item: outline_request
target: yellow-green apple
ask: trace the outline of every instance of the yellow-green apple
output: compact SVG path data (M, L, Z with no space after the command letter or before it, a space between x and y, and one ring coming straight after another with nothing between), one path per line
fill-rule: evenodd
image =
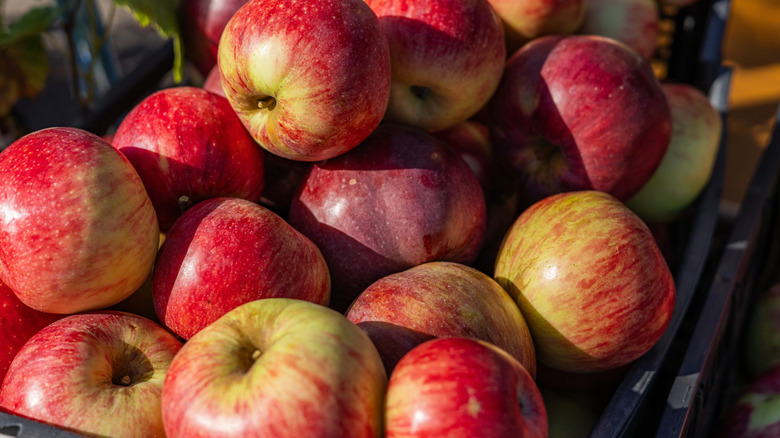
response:
M347 318L366 331L379 351L386 368L390 372L401 357L422 342L438 337L466 336L492 343L505 350L523 365L533 377L536 373L536 365L534 345L527 325L517 305L505 290L489 276L473 268L459 263L436 261L421 264L410 269L381 278L364 290L351 305L346 313Z
M50 313L73 313L110 306L127 297L141 285L152 268L157 251L159 228L154 209L140 178L130 162L102 138L77 128L56 127L37 131L20 138L0 153L0 279L13 290L22 302L37 310Z
M750 309L746 324L743 347L745 371L747 376L753 379L775 367L780 366L780 283L758 293Z
M544 402L548 423L548 438L588 438L598 422L601 411L597 408L599 403L595 403L589 392L564 391L547 387L537 382Z
M658 41L658 29L660 18L660 13L657 0L586 0L585 5L585 16L577 33L604 36L620 41L635 50L645 59L652 60Z
M214 198L195 205L174 224L161 247L155 265L152 285L154 306L159 319L168 329L186 340L230 310L242 304L259 299L278 297L292 298L328 305L330 296L330 274L324 258L314 243L292 227L279 216L261 205L237 198Z
M729 406L718 424L719 438L770 438L780 436L780 366L775 366L756 377L750 379L738 398Z
M382 120L389 101L391 76L389 46L377 17L362 0L325 0L307 1L285 0L250 0L235 13L224 30L218 48L218 63L223 89L232 106L253 137L268 151L286 158L303 161L317 161L337 156L355 147L371 133Z
M162 411L167 437L219 436L226 437L380 437L382 432L382 415L387 376L377 351L365 333L339 313L329 308L302 300L271 298L250 302L235 308L191 338L173 360L164 384Z
M171 87L153 93L145 98L128 113L119 125L112 144L128 158L140 175L157 214L161 231L167 232L183 211L202 200L222 196L239 197L255 202L260 200L264 184L263 150L251 137L225 98L198 87Z
M43 328L26 342L11 364L0 391L0 406L15 414L90 436L135 437L164 436L161 408L161 400L165 375L174 357L181 347L181 342L158 324L139 316L122 312L100 311L67 316Z
M479 111L488 101L498 86L506 59L506 50L501 22L486 0L366 0L378 17L389 43L391 57L392 87L385 121L412 125L431 131L442 130L465 121Z
M203 76L207 76L210 71L216 66L218 45L222 33L230 18L248 0L181 0L179 7L179 22L181 29L181 35L186 57Z
M468 264L474 260L482 244L486 220L484 195L475 174L457 153L432 135L418 128L399 124L382 124L359 146L344 155L312 165L292 201L289 218L290 223L313 241L321 250L329 267L333 283L331 307L343 312L364 289L379 278L429 261L444 260Z
M588 373L612 370L632 362L651 348L663 334L671 318L675 301L675 284L671 273L648 227L627 207L611 195L598 191L579 191L552 195L532 205L519 216L506 235L496 261L495 278L513 297L518 304L533 336L539 363L565 372Z
M4 377L12 360L27 340L47 325L63 317L63 315L40 312L27 306L19 300L11 289L4 284L0 283L0 332L4 341L0 344L0 384Z
M501 18L504 27L507 51L510 56L530 40L549 35L562 35L573 34L580 26L584 18L586 0L487 0Z
M542 37L530 42L509 59L501 85L490 104L491 139L497 158L517 174L524 207L554 193L575 190L597 190L609 193L623 201L638 191L650 178L660 163L669 145L671 133L671 117L665 95L648 62L624 44L608 38L590 35Z
M416 437L513 437L546 438L548 430L547 416L542 396L532 376L519 361L495 345L477 339L465 337L450 337L430 340L414 348L400 360L390 376L387 391L385 414L385 433L387 438Z
M634 195L626 200L626 204L646 222L669 222L678 218L698 197L708 182L713 170L723 130L721 116L704 93L692 85L681 83L663 83L662 87L671 110L672 129L670 145L658 168L647 183Z

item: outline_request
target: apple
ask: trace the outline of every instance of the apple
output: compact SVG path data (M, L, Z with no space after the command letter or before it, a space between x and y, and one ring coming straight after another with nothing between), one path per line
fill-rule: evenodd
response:
M527 325L518 307L508 293L489 276L473 268L458 263L437 261L422 264L401 272L389 275L378 280L365 289L352 304L346 313L347 318L366 331L381 355L386 368L390 372L399 360L415 346L434 337L468 336L489 342L503 349L522 364L533 377L536 373L536 365L534 345Z
M324 258L314 243L292 227L278 215L255 203L237 198L214 198L195 205L174 224L162 245L155 265L152 284L154 307L160 321L171 331L186 340L230 310L244 303L264 298L281 297L301 299L327 306L330 296L330 274Z
M282 157L302 161L319 161L345 153L363 141L380 123L388 106L391 76L389 47L377 17L362 0L323 0L315 2L288 0L251 0L239 9L225 27L218 48L218 63L223 89L232 106L253 137L267 150Z
M380 437L382 430L382 413L387 377L378 353L365 333L336 311L307 301L282 298L269 298L246 303L232 310L191 338L173 360L165 381L162 398L162 411L166 434L170 437L213 436L256 437Z
M138 172L154 205L161 231L167 232L183 211L202 200L222 196L241 197L255 202L260 199L264 184L263 150L248 133L225 98L197 87L171 87L153 93L145 98L128 113L117 128L113 145L128 158Z
M102 311L67 316L45 327L27 341L12 362L0 391L0 406L15 414L90 436L136 437L164 435L161 411L161 402L164 378L170 364L181 347L181 342L159 325L145 318L130 313Z
M490 104L490 118L491 138L497 159L515 173L518 179L524 207L555 193L577 190L597 190L609 193L622 201L633 195L647 182L658 167L669 146L671 131L671 117L665 95L648 62L624 44L608 38L590 35L542 37L530 42L509 59L501 85Z
M539 389L543 398L548 421L548 438L588 438L598 422L601 413L597 408L592 396L586 392L567 391L549 388L539 384Z
M580 26L584 19L587 0L487 0L501 18L503 24L508 55L512 55L526 43L543 36L552 35L564 35L573 34Z
M755 300L751 305L746 321L743 346L745 370L748 377L754 379L773 368L780 366L780 284L776 284L756 294Z
M380 278L429 261L442 260L468 264L475 259L483 241L486 219L484 194L474 173L457 153L432 135L418 128L397 124L381 124L360 146L341 156L312 165L291 202L289 223L312 240L321 250L329 267L333 283L331 307L342 312L369 285Z
M746 387L739 396L726 410L718 425L719 437L724 438L769 438L778 436L780 432L780 366L774 366L757 377L751 379Z
M630 208L646 222L670 222L679 218L682 214L698 197L710 179L719 147L723 129L721 116L704 93L692 85L681 83L664 83L662 87L671 110L672 129L670 145L658 168L647 183L634 195L626 201L626 205Z
M45 326L63 317L63 315L40 312L27 306L19 300L11 289L4 284L0 283L0 333L3 333L3 341L0 345L0 383L1 383L13 359L26 341Z
M501 21L486 0L365 0L378 17L389 43L391 57L392 85L385 121L413 125L429 131L442 130L463 122L478 112L488 101L498 86L506 59L506 49Z
M202 88L213 93L226 97L222 84L218 66L216 64L209 72L206 76L203 84Z
M530 437L546 438L548 430L547 416L542 396L530 373L514 357L492 344L468 337L450 337L430 340L414 348L400 360L389 378L385 414L386 419L385 434L387 438L412 437Z
M206 76L217 63L217 50L221 35L230 18L248 0L182 0L179 7L181 35L185 50L185 55L202 75Z
M102 138L77 128L55 127L33 132L17 140L0 153L0 280L13 290L19 299L28 306L42 312L66 314L107 307L127 297L141 285L151 269L157 252L159 228L154 209L140 178L130 162Z
M658 41L658 30L660 18L660 13L657 0L586 0L585 5L585 15L581 26L577 32L584 34L598 35L615 39L632 48L649 61L653 59Z
M460 154L475 174L487 197L495 185L498 178L499 169L495 162L489 135L489 129L485 123L475 120L467 120L444 130L432 133Z
M611 195L597 191L578 191L552 195L532 205L519 216L508 232L498 254L495 270L495 279L517 302L533 336L538 361L552 369L583 374L617 369L633 361L650 349L659 339L670 322L675 302L675 284L671 273L648 227L627 207Z

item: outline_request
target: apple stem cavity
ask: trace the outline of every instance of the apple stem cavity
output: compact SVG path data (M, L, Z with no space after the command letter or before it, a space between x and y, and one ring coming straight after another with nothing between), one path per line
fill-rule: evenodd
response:
M124 376L123 376L120 381L120 385L125 386L129 386L132 382L132 380L130 376L128 375Z
M258 108L263 109L267 109L265 110L271 111L275 108L276 104L276 100L274 97L270 96L265 96L267 97L259 98L257 104Z
M411 93L416 97L421 100L426 100L431 96L432 92L430 88L423 86L414 85L410 87Z
M191 199L191 198L186 195L183 195L178 198L178 203L180 210L182 214L194 205Z

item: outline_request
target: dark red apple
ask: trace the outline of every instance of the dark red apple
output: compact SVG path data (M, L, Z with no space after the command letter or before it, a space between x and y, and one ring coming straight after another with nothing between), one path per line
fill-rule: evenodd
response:
M264 183L263 150L250 136L225 98L197 87L172 87L155 92L141 101L120 123L112 144L127 157L139 173L155 208L162 232L166 232L185 209L202 200L222 196L238 197L254 201L260 200Z
M520 192L526 206L552 194L576 190L596 190L607 192L623 202L639 190L653 175L669 146L671 134L670 110L664 93L648 62L627 46L612 39L588 35L542 37L525 45L509 59L501 84L490 104L491 139L498 159L516 173L521 185Z
M290 207L290 223L311 239L321 249L330 269L333 282L332 307L343 312L360 292L379 278L429 261L444 260L468 264L474 260L482 244L486 220L485 199L477 178L467 164L455 151L425 131L405 125L387 124L379 126L359 147L341 156L314 164L305 177Z
M182 0L180 6L180 19L182 35L186 58L190 60L196 68L203 76L207 76L209 72L217 63L217 54L219 41L223 31L229 20L241 6L249 0Z
M328 268L319 250L310 240L294 229L278 215L255 203L236 198L214 198L197 204L189 210L174 224L161 247L155 266L152 286L155 309L160 321L173 332L186 339L239 305L262 298L281 297L300 299L327 306L330 296L330 280Z

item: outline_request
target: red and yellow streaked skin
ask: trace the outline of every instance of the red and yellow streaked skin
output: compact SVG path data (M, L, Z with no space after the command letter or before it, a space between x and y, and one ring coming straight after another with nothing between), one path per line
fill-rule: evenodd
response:
M141 285L151 270L157 251L159 228L154 209L141 180L130 162L103 139L83 130L57 127L34 132L16 141L0 154L0 279L13 289L22 302L39 311L65 314L107 307L127 297Z
M541 394L530 374L517 360L492 344L470 338L452 337L432 340L419 345L401 359L389 379L385 411L386 419L386 438L403 438L446 437L461 438L480 437L546 438L548 434L547 414Z
M563 35L575 33L584 21L587 0L488 0L502 20L506 37L507 50L510 56L524 44L531 40L548 35Z
M225 95L253 137L267 150L282 157L302 161L318 161L339 155L356 146L376 128L383 118L390 95L390 56L388 44L376 16L362 0L252 0L239 9L224 29L218 49L218 65Z
M161 410L161 397L165 375L174 356L181 347L181 342L159 325L148 319L122 312L99 311L65 317L43 328L25 344L12 363L0 392L0 406L15 414L37 420L79 433L115 437L164 437Z
M382 414L387 377L378 353L368 337L341 314L329 308L304 301L279 298L269 298L248 303L233 310L189 340L173 362L167 376L163 392L163 417L168 437L331 437L338 438L361 437L380 437L382 433Z
M249 201L236 198L214 198L195 205L182 216L167 235L159 252L153 275L153 300L156 313L163 324L179 336L187 339L235 307L257 299L279 297L301 299L324 305L330 303L330 275L325 260L315 244L270 210Z
M671 318L675 300L675 286L673 277L647 226L632 212L612 196L596 191L581 191L553 195L535 204L521 214L506 235L496 262L495 278L516 300L530 328L537 351L537 359L548 366L565 371L583 373L609 370L630 363L651 348L662 335Z
M405 337L396 335L410 331L424 336L417 337L417 343L435 337L468 336L495 344L509 353L525 367L532 376L536 376L536 363L534 346L528 326L512 297L491 278L480 271L459 263L436 261L422 264L404 271L381 278L368 287L351 305L346 316L367 332L383 355L386 365L393 365L415 345L403 345Z

